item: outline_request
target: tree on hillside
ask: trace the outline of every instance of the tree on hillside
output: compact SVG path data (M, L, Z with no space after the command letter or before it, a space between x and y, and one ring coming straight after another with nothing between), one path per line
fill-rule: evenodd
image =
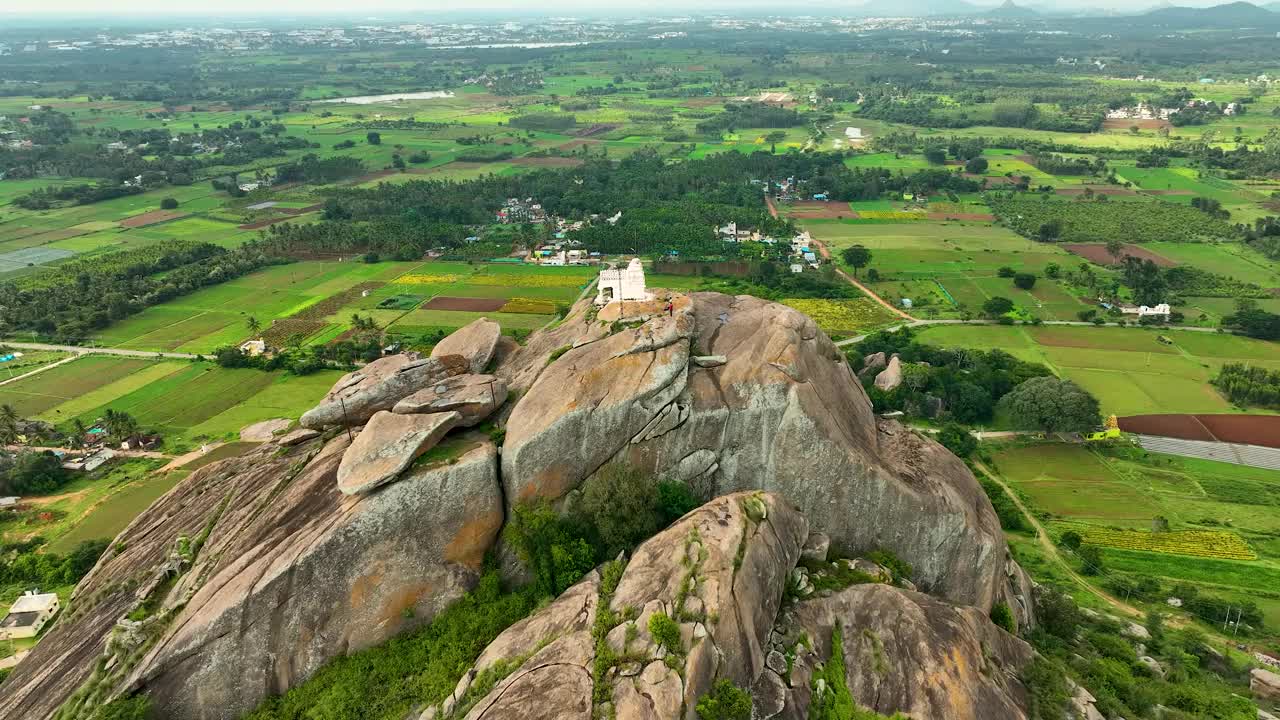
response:
M246 325L251 334L257 334L261 328L261 323L255 316L249 316L246 321Z
M1081 573L1087 575L1098 575L1102 574L1104 569L1103 558L1101 551L1096 545L1084 544L1077 550L1077 554L1082 563Z
M1047 221L1041 224L1037 231L1037 238L1043 242L1051 242L1055 241L1060 237L1063 229L1061 220L1055 218Z
M381 145L381 137L379 132L370 131L372 132L368 132L366 137L368 144L373 145Z
M982 308L984 314L991 318L998 318L1005 315L1013 310L1014 306L1013 302L1007 298L997 296L989 299L983 303Z
M964 426L957 423L947 423L937 435L938 442L959 457L968 457L977 447L977 441Z
M987 159L983 157L975 157L968 160L965 165L965 172L972 174L982 174L986 172L989 166Z
M1034 287L1037 278L1034 274L1028 273L1017 273L1013 279L1013 284L1017 287L1023 290L1030 290Z
M1112 258L1114 263L1119 263L1124 250L1124 243L1115 239L1111 239L1106 242L1105 247L1107 254Z
M855 245L841 251L841 255L844 262L854 268L855 277L859 269L865 266L870 262L872 255L869 249L861 245Z
M1016 425L1022 428L1040 430L1046 432L1074 431L1079 432L1091 430L1099 424L1100 414L1098 401L1088 392L1073 382L1050 376L1027 379L1001 399L1001 407L1007 410Z

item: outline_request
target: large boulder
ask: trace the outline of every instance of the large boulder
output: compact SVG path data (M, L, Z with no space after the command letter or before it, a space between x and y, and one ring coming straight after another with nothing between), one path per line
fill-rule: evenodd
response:
M501 337L501 329L499 324L486 318L480 318L450 334L433 348L431 354L431 358L441 358L453 355L463 356L468 363L469 371L474 374L484 373L493 358Z
M290 449L273 443L193 473L130 525L76 591L71 607L0 689L4 717L48 718L105 656L107 693L135 688L150 695L156 716L172 720L225 720L241 717L269 695L280 693L303 681L330 659L381 643L400 632L427 622L476 584L485 552L491 548L504 519L495 447L483 437L459 437L453 462L415 467L398 482L357 497L340 493L335 475L348 443L344 432L329 440L312 439ZM116 622L149 599L150 615L138 623ZM136 639L151 635L155 641L140 655ZM188 547L186 559L172 563L175 547Z
M798 504L814 527L854 554L881 548L891 550L913 565L920 588L987 609L1004 595L1006 585L1004 540L990 503L965 465L941 446L890 421L876 421L869 400L839 351L809 318L791 308L752 297L699 293L675 298L675 312L612 332L575 311L566 324L552 331L562 351L558 357L536 333L529 341L531 355L512 357L519 367L499 368L498 374L530 385L507 419L502 472L508 503L535 498L561 502L607 462L621 462L651 474L683 480L707 496L751 489L774 491ZM691 357L722 356L725 364L701 368Z
M886 392L893 390L901 384L903 377L903 372L900 359L895 355L888 363L886 367L876 375L874 382L875 387Z
M471 427L483 421L507 400L508 392L506 382L491 375L466 374L448 378L412 394L396 403L392 412L404 414L456 411L460 415L458 426Z
M1255 698L1270 701L1280 701L1280 674L1267 669L1255 668L1250 671L1250 688Z
M465 717L472 720L529 720L533 718L589 718L608 714L603 706L610 705L617 720L672 719L684 716L718 679L727 678L746 688L764 668L764 649L780 606L788 572L796 564L809 530L806 520L785 499L766 493L741 493L712 500L638 547L608 599L611 619L602 626L597 617L601 579L594 573L541 612L509 629L491 644L468 675L485 670L500 661L517 659L518 667L472 707ZM602 681L609 685L598 708L593 701L592 670L598 662L604 665ZM444 717L458 698L451 695L438 709L428 709L423 718ZM671 635L655 637L651 630L660 614L674 630ZM521 661L547 639L550 643ZM602 658L596 655L603 646L610 655Z
M841 635L845 685L857 704L885 714L901 712L911 717L953 720L1026 719L1026 690L1016 678L1034 657L1031 646L995 626L982 611L971 607L955 607L927 595L882 584L854 585L828 596L801 601L785 612L778 625L781 650L794 653L782 710L775 714L757 713L760 718L778 717L799 720L808 716L806 710L816 697L813 679L819 668L831 661L837 628Z
M464 356L455 355L415 359L408 355L399 354L381 358L339 379L318 406L302 415L299 423L306 428L319 429L334 425L360 426L364 424L377 412L392 409L396 403L414 392L450 377L468 372L469 362Z
M453 411L423 415L405 415L381 411L374 415L356 437L344 454L337 473L338 488L347 495L363 494L394 480L421 455L436 446L448 431L457 425L462 415Z

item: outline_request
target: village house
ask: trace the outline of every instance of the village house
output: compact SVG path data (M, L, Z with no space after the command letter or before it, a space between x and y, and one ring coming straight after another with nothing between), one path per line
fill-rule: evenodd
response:
M737 223L731 221L724 226L716 228L717 233L724 242L740 242L753 241L758 242L762 239L759 233L745 228L740 228Z
M1125 314L1137 315L1140 319L1149 317L1159 319L1168 320L1171 310L1170 304L1165 303L1161 303L1154 306L1140 305L1142 306L1121 306L1121 312Z
M11 605L8 613L0 622L0 640L28 638L34 637L58 611L60 607L57 594L51 593L40 594L35 591L28 591Z
M75 471L92 472L114 457L114 452L107 448L102 448L97 451L80 457L69 459L62 463L62 467L66 469Z
M639 258L633 258L625 268L608 268L601 271L598 282L598 293L594 304L602 306L617 300L626 301L638 301L653 300L653 295L646 288L643 264Z
M267 350L267 346L264 340L260 338L254 340L250 340L243 343L238 347L242 353L251 357L256 357L264 354Z

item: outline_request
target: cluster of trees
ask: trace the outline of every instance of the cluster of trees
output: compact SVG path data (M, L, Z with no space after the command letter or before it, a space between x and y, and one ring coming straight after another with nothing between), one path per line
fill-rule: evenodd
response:
M108 541L103 539L83 541L77 545L65 556L46 551L36 552L43 544L43 539L36 537L31 540L13 543L0 543L0 586L18 585L32 587L49 588L75 584L91 570L108 546Z
M98 178L117 184L142 176L144 185L151 186L162 184L189 185L202 170L217 166L246 165L260 158L284 156L287 151L320 147L300 137L288 136L284 125L249 116L246 120L237 120L224 127L208 128L172 135L168 129L158 128L145 131L119 131L71 124L69 129L47 138L32 138L35 143L31 148L0 148L0 168L11 179L32 178L51 175ZM108 150L107 144L117 139L130 147L125 151ZM34 116L48 120L61 114L54 111L44 111ZM144 151L131 150L144 145Z
M79 184L46 187L15 198L13 202L16 206L30 210L46 210L65 204L84 205L125 196L143 193L145 188L141 184L129 185L113 183Z
M1219 219L1226 220L1230 218L1230 212L1223 207L1220 201L1212 198L1204 197L1194 197L1191 202L1191 206L1202 211L1211 216Z
M530 113L516 116L507 121L510 126L527 130L551 132L562 132L575 126L577 122L576 118L573 114L549 113Z
M864 385L877 411L900 410L912 415L924 415L927 395L939 398L945 403L945 418L964 424L990 422L1001 399L1029 380L1052 374L1045 366L1022 361L1000 350L953 349L918 343L913 329L904 328L893 332L880 332L859 343L849 355L852 367L861 368L865 356L875 353L898 354L904 370L903 383L891 391L885 392L874 386L874 374L864 378Z
M0 495L14 495L49 494L55 492L69 481L72 476L70 472L62 467L62 461L51 452L24 451L12 456L6 456L0 459Z
M1254 220L1253 226L1247 226L1243 228L1245 235L1246 242L1261 253L1274 260L1280 260L1280 218L1268 216Z
M1032 97L969 95L948 92L952 99L946 99L933 92L903 92L902 88L878 86L864 88L860 116L923 127L962 128L983 125L1081 133L1094 132L1102 126L1104 105L1094 103L1078 104L1063 102L1051 107L1042 103L1042 98Z
M352 316L357 333L348 338L310 347L290 346L269 355L249 355L236 346L226 346L215 351L212 358L219 366L227 368L242 368L251 367L267 371L284 370L295 375L306 375L328 368L349 368L358 363L366 363L377 359L383 355L382 331L370 319L358 316Z
M1160 201L1137 201L1107 200L1107 196L1101 194L1092 200L1079 199L1072 201L1056 199L1052 196L1021 193L995 192L989 196L988 204L1003 223L1024 236L1044 241L1103 242L1114 239L1136 242L1151 240L1191 242L1207 238L1218 239L1233 239L1239 236L1239 230L1220 219L1209 215L1189 206ZM1052 222L1056 228L1056 235L1048 236L1042 230Z
M265 265L280 262L251 243L231 251L213 244L177 241L166 244L105 254L88 260L77 260L60 265L54 269L22 277L0 284L0 331L27 330L73 342L84 340L95 330L156 304L240 276Z
M1221 323L1223 327L1237 331L1247 336L1265 340L1280 340L1280 314L1272 313L1261 309L1247 297L1237 300L1236 312L1223 317Z
M1147 655L1159 661L1164 671L1163 677L1140 662L1134 644L1123 635L1118 620L1085 616L1069 596L1048 587L1037 593L1037 627L1025 636L1039 654L1021 676L1030 691L1030 716L1038 720L1048 720L1063 717L1073 694L1072 681L1085 687L1094 696L1096 709L1105 717L1148 717L1161 705L1165 716L1208 718L1216 720L1254 720L1258 708L1222 680L1247 685L1247 671L1208 646L1204 634L1196 628L1167 629L1159 613L1149 613L1144 624L1150 637L1142 641Z
M1047 174L1058 175L1094 175L1103 173L1106 169L1106 161L1100 157L1093 160L1083 157L1068 157L1053 153L1033 155L1030 163Z
M1262 629L1266 620L1254 601L1247 598L1226 599L1202 592L1197 586L1187 583L1163 584L1159 578L1143 575L1129 575L1111 574L1102 583L1105 588L1116 595L1152 603L1163 603L1169 596L1182 600L1182 609L1213 625L1221 625L1227 615L1226 610L1230 606L1232 621L1240 612L1240 622L1255 629Z
M742 103L727 103L723 112L697 124L696 129L699 133L715 135L725 132L732 132L740 128L786 128L799 126L804 123L804 116L794 110L759 102L746 102Z
M731 295L745 294L776 301L789 298L853 298L862 297L860 291L838 277L832 264L823 264L817 272L790 273L784 264L776 261L766 260L752 263L746 277L704 276L699 289ZM655 266L661 269L661 263Z
M773 218L767 211L758 182L789 177L800 178L801 193L824 192L836 200L875 199L888 192L974 191L979 184L941 169L905 174L878 168L847 168L839 155L823 153L751 154L726 153L680 163L669 163L654 151L640 151L616 163L594 157L578 168L537 170L513 176L488 175L463 182L428 180L383 185L369 189L343 188L330 191L322 222L302 225L287 223L272 225L263 233L262 248L278 254L301 252L374 252L398 259L414 259L433 247L463 253L474 226L492 223L493 212L510 197L532 197L553 215L577 220L623 212L617 224L594 223L574 237L589 247L606 252L664 254L673 251L690 258L740 256L745 252L782 252L719 241L713 228L729 221L784 239L796 231L788 220Z
M1226 363L1220 369L1217 375L1211 381L1231 402L1242 407L1251 406L1280 409L1280 371L1238 363Z
M340 155L321 159L314 154L307 154L298 160L276 166L276 182L306 182L322 184L328 184L344 178L362 175L365 171L365 166L358 158Z
M1215 132L1207 129L1199 140L1187 141L1174 146L1177 151L1206 166L1227 170L1230 177L1252 177L1270 175L1280 171L1280 128L1270 128L1262 139L1252 143L1239 143L1230 150L1225 149L1215 143Z

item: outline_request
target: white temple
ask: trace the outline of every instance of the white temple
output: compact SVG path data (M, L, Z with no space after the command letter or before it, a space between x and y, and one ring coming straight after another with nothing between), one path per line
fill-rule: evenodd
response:
M601 271L598 282L598 292L595 305L604 305L616 300L629 301L638 301L653 300L653 295L647 292L642 261L638 258L633 258L625 269L609 268Z

